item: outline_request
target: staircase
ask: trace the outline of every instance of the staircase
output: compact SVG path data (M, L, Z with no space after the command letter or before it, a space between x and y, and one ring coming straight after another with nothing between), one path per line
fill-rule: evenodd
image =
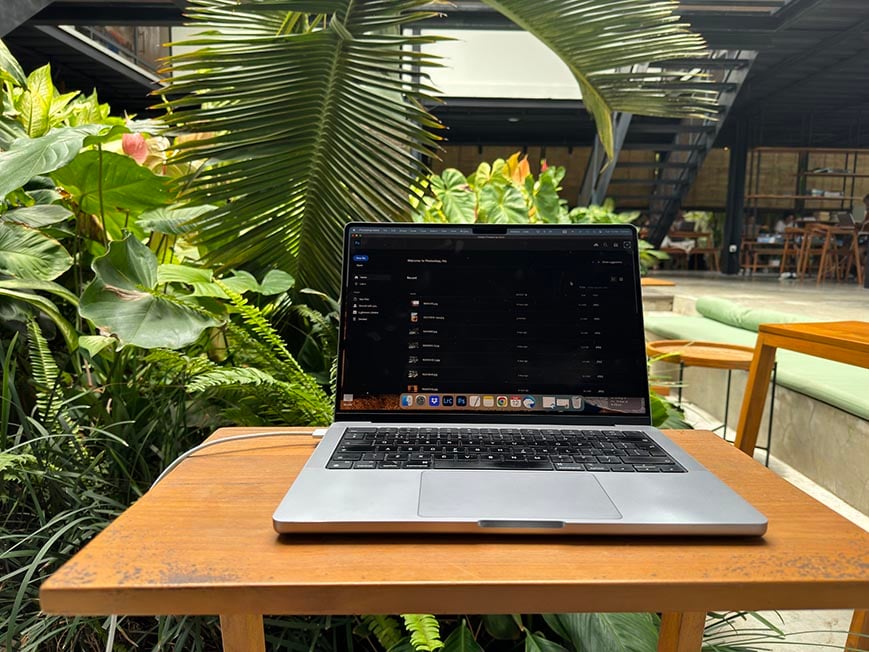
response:
M614 161L604 168L605 156L597 139L588 165L579 199L580 205L600 204L609 196L619 206L626 202L646 204L652 226L648 238L654 245L660 245L681 205L682 198L689 189L723 125L756 56L755 51L711 51L709 57L673 60L656 65L668 72L685 71L705 75L706 82L703 87L718 91L718 120L691 118L678 121L641 122L628 114L615 114L615 139L616 153ZM626 152L645 152L646 155L627 155Z

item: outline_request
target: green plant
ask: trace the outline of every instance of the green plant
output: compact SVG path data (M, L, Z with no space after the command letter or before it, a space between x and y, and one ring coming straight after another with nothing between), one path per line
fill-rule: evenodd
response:
M416 222L475 223L479 222L508 223L629 224L641 216L638 211L616 213L614 203L609 199L601 206L578 207L568 210L566 201L559 196L561 182L565 175L565 168L558 166L548 166L543 160L539 176L535 177L527 160L517 152L506 160L498 159L491 164L484 162L467 177L457 169L449 168L439 174L432 174L423 185L428 189L412 198L414 209L412 217ZM639 257L642 274L668 256L648 242L639 240Z
M307 2L195 0L189 13L199 33L187 42L193 51L173 58L167 91L175 97L164 104L169 125L204 137L180 145L177 161L208 160L210 164L190 181L185 197L194 202L219 202L217 209L194 219L198 242L209 245L209 259L236 267L255 260L276 263L298 276L301 284L333 295L337 293L341 227L349 220L405 220L410 212L408 193L414 194L426 172L419 157L435 155L439 124L421 105L432 96L425 72L439 63L425 51L434 37L413 35L403 27L428 17L425 0L392 0L378 3L326 0ZM613 0L554 0L531 3L520 0L485 0L489 5L540 39L570 67L607 151L612 152L612 111L623 110L639 114L672 116L709 115L715 111L715 93L691 75L638 69L633 66L705 52L704 41L674 16L677 1ZM505 186L504 195L487 200L508 216L518 198ZM419 75L402 75L409 67L419 71Z

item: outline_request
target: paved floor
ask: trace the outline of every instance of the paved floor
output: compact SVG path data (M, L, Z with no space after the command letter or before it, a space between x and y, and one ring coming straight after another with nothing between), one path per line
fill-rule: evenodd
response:
M749 307L760 307L805 315L820 320L858 320L869 321L869 291L853 283L828 283L817 285L811 281L782 280L772 275L759 275L751 277L735 276L731 277L713 272L671 272L653 273L654 276L674 281L677 286L670 288L647 288L655 293L690 298L712 295L729 299Z
M644 294L674 297L677 312L689 309L697 298L710 295L726 298L745 306L760 307L805 315L807 320L856 320L869 321L869 291L853 284L826 283L820 286L808 281L783 280L771 275L726 277L717 273L667 272L654 275L676 282L673 288L648 288ZM787 633L783 641L776 641L774 635L759 636L760 640L750 643L743 637L745 633L764 629L763 625L750 617L734 624L740 633L732 638L732 644L742 643L746 649L778 652L826 649L843 649L852 612L843 610L799 611L761 612L761 616ZM835 511L869 531L869 518L773 456L770 460L770 469ZM697 428L711 429L721 425L714 418L693 406L686 405L686 418ZM733 440L735 433L730 431L727 438ZM759 451L758 457L762 462L762 455Z

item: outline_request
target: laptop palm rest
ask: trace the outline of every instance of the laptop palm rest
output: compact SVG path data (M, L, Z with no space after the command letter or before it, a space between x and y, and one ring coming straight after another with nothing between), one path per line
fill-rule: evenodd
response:
M498 521L534 523L539 527L547 527L546 521L567 521L609 519L621 519L621 514L598 482L593 476L570 473L519 471L489 471L485 472L461 471L422 472L418 513L422 517L468 519L480 522L481 526L499 527Z

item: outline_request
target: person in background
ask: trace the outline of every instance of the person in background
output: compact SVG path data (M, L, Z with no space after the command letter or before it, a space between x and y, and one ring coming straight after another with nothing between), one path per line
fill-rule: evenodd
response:
M796 216L792 213L787 213L781 218L777 221L774 227L775 234L784 235L786 228L792 227L796 226Z

